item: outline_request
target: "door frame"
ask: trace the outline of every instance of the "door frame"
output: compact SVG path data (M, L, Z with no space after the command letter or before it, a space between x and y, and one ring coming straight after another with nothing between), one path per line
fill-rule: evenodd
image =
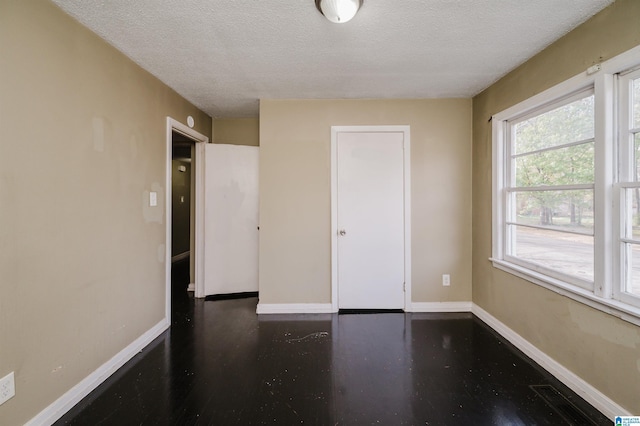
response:
M166 159L165 182L166 193L165 204L166 233L165 240L165 296L166 302L165 313L169 325L171 323L171 251L172 241L171 237L172 193L172 133L176 132L192 140L194 144L192 159L192 173L194 185L192 192L195 197L195 205L193 216L195 220L193 233L195 254L191 253L194 257L195 268L195 297L204 297L204 161L204 144L209 142L209 138L184 124L168 116L166 122Z
M373 126L332 126L331 131L331 250L331 297L332 311L336 313L339 309L338 298L338 232L338 205L337 201L338 181L338 170L337 166L338 156L338 133L380 133L403 132L403 146L404 216L404 268L405 284L404 311L411 311L411 219L410 144L410 125Z

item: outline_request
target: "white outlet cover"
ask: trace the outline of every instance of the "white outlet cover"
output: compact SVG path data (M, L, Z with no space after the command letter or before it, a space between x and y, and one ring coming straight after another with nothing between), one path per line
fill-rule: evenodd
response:
M14 372L11 372L6 376L0 379L0 404L2 404L14 396L15 396L15 385Z

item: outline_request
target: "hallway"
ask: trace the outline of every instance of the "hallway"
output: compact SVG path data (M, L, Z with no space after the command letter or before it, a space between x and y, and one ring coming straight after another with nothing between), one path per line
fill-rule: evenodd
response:
M268 424L353 425L445 425L462 424L485 425L559 425L612 424L605 417L528 359L471 314L405 314L399 313L334 315L255 315L257 298L215 301L193 299L178 292L174 298L175 312L172 327L57 422L58 425L246 425Z

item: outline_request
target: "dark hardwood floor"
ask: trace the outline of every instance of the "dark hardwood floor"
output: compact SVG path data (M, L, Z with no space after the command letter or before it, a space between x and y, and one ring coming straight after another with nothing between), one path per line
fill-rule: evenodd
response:
M172 327L63 417L55 424L86 425L257 425L261 424L356 425L608 425L613 423L556 380L471 314L408 314L400 313L332 315L255 315L257 298L213 301L195 300L187 295L181 283L174 293Z

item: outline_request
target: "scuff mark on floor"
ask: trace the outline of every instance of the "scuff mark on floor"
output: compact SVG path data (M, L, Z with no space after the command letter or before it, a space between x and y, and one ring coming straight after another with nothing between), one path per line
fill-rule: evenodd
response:
M320 332L311 333L303 337L299 338L294 338L286 340L287 343L296 343L311 340L323 338L328 337L329 333L324 331Z

